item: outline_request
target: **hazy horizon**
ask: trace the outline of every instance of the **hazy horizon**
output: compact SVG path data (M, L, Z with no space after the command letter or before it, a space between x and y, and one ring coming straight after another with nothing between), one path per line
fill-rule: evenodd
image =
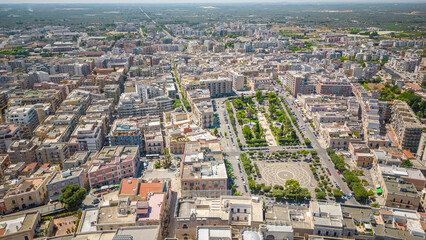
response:
M194 4L198 3L203 4L212 4L235 3L277 3L300 4L341 4L368 3L372 4L383 3L397 3L401 4L410 3L426 3L426 0L375 0L371 1L367 0L351 0L342 2L342 0L275 0L268 0L264 1L254 0L180 0L176 1L170 0L155 0L155 3L151 0L125 0L121 1L113 0L69 0L65 3L59 0L43 0L42 2L38 0L0 0L0 4L91 4L95 3L106 4L127 4L129 3L134 4L139 3L144 4L148 4L177 3L175 4L184 3L189 3Z

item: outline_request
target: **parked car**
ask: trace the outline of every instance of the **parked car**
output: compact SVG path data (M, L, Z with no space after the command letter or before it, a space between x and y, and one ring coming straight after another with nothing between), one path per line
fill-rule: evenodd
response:
M92 202L94 204L98 204L100 202L99 198L95 198Z

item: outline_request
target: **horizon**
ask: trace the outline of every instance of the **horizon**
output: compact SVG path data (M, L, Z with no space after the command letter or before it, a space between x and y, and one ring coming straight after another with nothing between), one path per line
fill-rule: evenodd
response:
M292 4L296 5L309 4L322 5L331 4L335 5L358 4L426 4L426 0L377 0L373 1L363 0L351 0L343 2L336 0L301 0L295 1L289 0L285 1L277 0L268 0L264 1L252 0L219 0L215 1L209 0L181 0L177 1L167 0L157 0L154 2L143 0L127 0L123 1L109 0L69 0L69 2L65 3L59 0L46 0L42 2L34 0L25 0L21 1L19 0L15 1L11 0L0 0L0 5L9 4L17 5L30 4L42 5L51 4L69 5L76 4L145 4L151 5L172 4L210 4L214 5L221 4L242 4L240 3L249 4Z

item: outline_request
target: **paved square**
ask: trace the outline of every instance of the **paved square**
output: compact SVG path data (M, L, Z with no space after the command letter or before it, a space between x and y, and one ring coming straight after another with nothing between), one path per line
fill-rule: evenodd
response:
M270 186L279 185L284 185L287 180L292 179L297 180L300 184L301 187L310 189L310 190L314 189L317 185L317 183L309 169L309 164L305 162L275 162L269 163L266 161L256 161L261 175L262 176L261 181Z

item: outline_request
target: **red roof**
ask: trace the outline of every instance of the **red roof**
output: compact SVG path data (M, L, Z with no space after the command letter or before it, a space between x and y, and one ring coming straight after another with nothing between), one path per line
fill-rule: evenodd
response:
M407 86L412 88L416 90L420 90L423 89L419 86L415 84L411 83L407 83L404 85L408 85Z
M146 198L148 194L148 193L152 192L157 193L162 192L162 183L141 183L139 186L139 194L142 198Z
M31 163L25 167L22 171L25 172L29 172L33 170L34 170L38 163L34 163L36 162L32 163Z
M414 155L408 150L402 150L402 151L408 159L415 159Z
M120 193L120 194L129 195L136 195L137 193L137 192L133 190L137 190L138 182L139 184L138 179L132 178L122 179L120 186L121 186Z

